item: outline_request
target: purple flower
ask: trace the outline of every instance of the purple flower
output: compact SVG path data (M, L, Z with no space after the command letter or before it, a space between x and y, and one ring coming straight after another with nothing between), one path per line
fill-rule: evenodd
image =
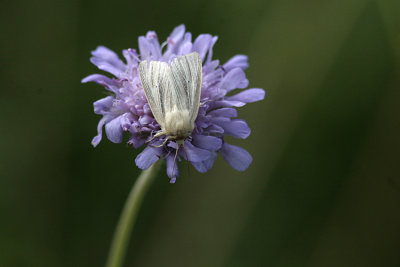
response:
M100 46L93 52L90 61L100 69L113 74L115 78L109 78L100 74L93 74L83 79L82 83L95 82L109 90L111 95L94 102L94 112L102 116L97 128L98 133L92 140L93 146L97 146L101 140L104 125L107 138L112 142L119 143L123 141L123 132L127 132L131 135L128 143L137 149L146 143L145 149L137 156L135 161L137 166L142 169L146 169L163 157L166 163L168 176L173 184L179 174L177 165L182 159L187 160L200 172L207 172L213 165L218 153L235 169L239 171L245 171L252 161L251 155L242 148L228 144L224 140L224 136L228 135L245 140L250 135L250 129L244 120L236 119L237 115L236 107L264 99L265 93L263 89L255 88L244 90L232 96L231 91L235 89L243 89L249 86L244 71L248 66L247 56L237 55L221 66L219 60L212 60L213 46L218 38L209 34L201 34L192 42L191 33L185 31L185 25L176 27L166 41L160 45L156 33L151 31L138 39L140 54L134 49L123 50L124 62L112 51L105 47ZM155 138L151 140L154 133L161 129L153 116L143 90L139 76L138 67L141 60L171 62L175 57L187 54L192 52L198 52L203 62L203 79L201 97L201 103L192 136L185 140L183 147L179 149L175 163L174 158L178 147L175 141L168 141L164 147L155 147L162 143L165 137Z

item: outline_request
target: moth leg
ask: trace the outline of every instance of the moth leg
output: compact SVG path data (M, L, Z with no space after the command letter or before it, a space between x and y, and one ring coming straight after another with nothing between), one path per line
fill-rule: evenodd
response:
M175 175L175 171L176 161L178 153L179 150L181 145L179 143L177 150L176 148L176 152L174 158L173 170L172 177L176 176Z
M157 132L154 136L154 137L158 137L166 134L161 130L162 131Z
M165 134L162 130L158 132L149 140L145 142L147 143L151 142L154 138L161 137L159 136L165 135Z
M168 136L161 145L154 146L152 145L149 146L156 147L163 147L165 144L166 146L166 144L170 139Z

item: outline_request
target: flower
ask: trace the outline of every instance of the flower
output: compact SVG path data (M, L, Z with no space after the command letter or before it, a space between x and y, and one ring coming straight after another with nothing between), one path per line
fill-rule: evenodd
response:
M163 157L166 163L167 171L171 183L175 182L179 174L175 159L176 149L179 149L176 159L179 163L182 159L190 161L196 170L203 173L208 171L213 165L218 153L235 169L239 171L245 171L252 161L252 157L245 149L226 143L223 137L230 135L237 138L244 139L250 135L250 129L244 120L236 118L238 113L235 108L264 99L265 93L263 89L256 88L248 89L234 95L229 94L235 89L243 89L249 86L244 71L248 66L246 55L236 55L223 65L217 60L213 60L213 47L218 38L209 34L201 34L192 42L191 32L185 32L185 25L176 27L166 41L160 45L156 33L151 31L138 39L140 55L135 49L123 50L124 62L112 51L104 46L100 46L93 52L90 61L100 69L113 74L115 78L109 78L100 74L92 74L82 80L83 83L90 82L95 82L101 85L110 92L109 96L94 102L94 112L102 116L97 127L98 134L92 140L93 146L97 146L102 138L102 131L104 125L107 138L112 142L119 143L123 141L123 132L128 132L130 136L128 143L137 149L146 143L145 149L137 156L135 161L137 166L142 169L146 169ZM192 136L185 140L183 148L179 148L174 140L168 141L165 146L155 147L163 142L164 137L155 138L151 140L154 133L161 129L153 116L142 87L138 71L138 66L141 60L171 62L175 57L187 54L192 52L198 52L203 62L203 77L201 97L201 103Z

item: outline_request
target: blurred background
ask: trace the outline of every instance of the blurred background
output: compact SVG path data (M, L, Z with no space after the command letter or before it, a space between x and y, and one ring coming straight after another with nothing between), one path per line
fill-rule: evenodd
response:
M176 184L169 184L165 172L160 173L145 200L132 236L126 266L400 266L400 74L400 1L344 0L197 1L110 1L6 0L1 3L1 32L0 73L1 77L0 120L0 266L103 266L118 217L128 193L139 172L133 160L140 151L122 144L114 144L104 138L96 149L90 143L100 117L93 113L92 103L105 96L105 89L93 83L82 85L80 79L99 70L89 62L90 52L102 44L121 54L122 49L138 47L136 38L153 29L163 41L174 27L183 23L192 34L210 33L219 36L213 55L223 62L238 53L249 55L250 68L246 71L252 87L265 88L266 100L242 107L238 113L253 128L249 139L228 141L246 148L255 160L246 172L236 172L220 157L209 173L199 174L193 168L189 176L185 164L180 165L181 177Z

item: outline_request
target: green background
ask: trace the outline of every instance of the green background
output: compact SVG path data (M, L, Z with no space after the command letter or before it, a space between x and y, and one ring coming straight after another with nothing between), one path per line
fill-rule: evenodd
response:
M105 138L95 150L90 144L100 117L92 113L92 102L105 96L105 89L95 84L80 84L81 78L99 71L89 62L90 52L102 44L119 53L126 48L137 48L137 37L153 29L163 41L176 25L183 23L193 35L208 33L219 36L213 55L224 62L237 53L249 55L250 68L246 71L251 87L265 88L266 100L242 107L238 113L251 127L252 133L247 140L228 139L231 143L245 147L255 159L247 172L237 172L219 157L214 167L207 174L199 174L192 168L189 176L186 164L180 164L181 178L173 185L169 184L165 172L160 173L146 198L130 243L126 266L400 266L400 92L399 88L400 38L400 1L341 0L201 1L98 1L10 0L1 2L0 106L0 266L103 266L116 222L130 188L139 173L133 161L140 151L122 144L113 144Z

